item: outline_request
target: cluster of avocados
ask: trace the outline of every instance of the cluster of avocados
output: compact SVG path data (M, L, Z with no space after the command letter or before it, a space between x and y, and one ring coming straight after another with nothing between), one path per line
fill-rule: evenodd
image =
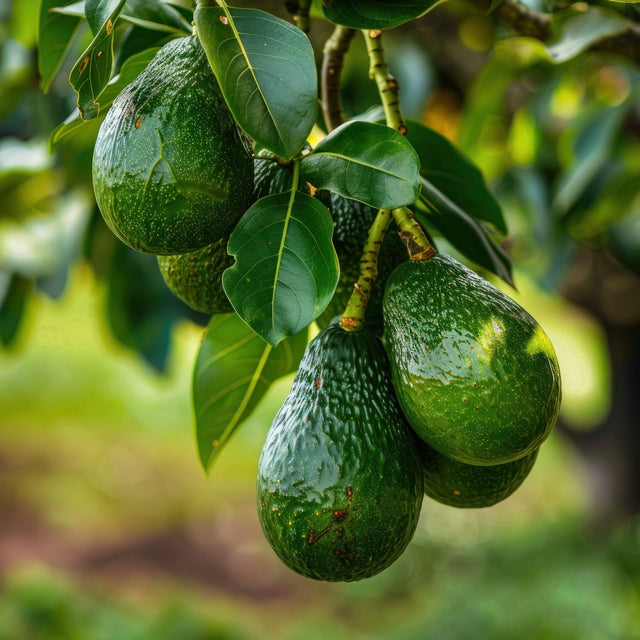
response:
M383 242L365 327L351 332L331 318L344 310L359 270L360 252L377 211L356 202L323 192L316 194L328 207L335 222L334 241L343 273L332 303L318 323L322 330L307 347L291 390L269 430L259 462L257 489L259 519L268 541L284 563L302 575L326 581L353 581L379 573L401 555L416 530L424 495L454 507L487 507L507 497L522 483L557 418L560 400L559 368L550 341L533 318L510 298L453 258L439 254L425 260L408 260L406 248L393 232ZM98 134L93 161L94 191L105 222L124 243L139 251L157 255L160 271L175 294L195 309L213 314L233 311L222 289L221 274L233 262L226 250L228 237L245 210L260 196L291 188L291 169L267 154L254 158L250 142L231 117L197 36L172 39L114 102Z
M561 400L559 369L551 343L537 322L523 309L495 287L450 256L436 255L428 260L402 261L386 279L382 304L384 332L381 340L370 328L350 333L334 322L321 331L308 346L290 392L269 430L259 463L258 506L263 529L274 550L289 567L306 576L323 580L356 580L376 574L396 560L413 537L424 494L450 507L488 507L508 497L520 486L534 464L540 446L555 425Z

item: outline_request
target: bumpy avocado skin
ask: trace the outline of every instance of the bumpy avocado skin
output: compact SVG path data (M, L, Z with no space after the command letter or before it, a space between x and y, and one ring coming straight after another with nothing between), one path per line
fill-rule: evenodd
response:
M158 256L158 264L162 275L167 285L176 296L196 311L213 314L234 311L222 287L222 272L234 263L233 257L227 255L227 240L224 238L215 243L193 252L168 256Z
M93 183L97 202L107 224L122 241L138 251L161 255L194 251L227 236L237 220L253 201L253 163L246 138L240 133L227 108L203 50L196 36L176 38L162 47L144 71L116 98L99 131L93 156Z
M265 535L279 557L293 570L310 578L329 581L352 581L368 577L381 571L399 557L413 536L418 521L423 495L423 480L414 436L401 414L392 390L387 358L379 339L369 332L348 333L333 323L309 344L289 394L271 426L260 458L257 485L259 518Z
M359 277L361 255L371 226L377 214L377 210L365 204L345 198L335 193L320 191L317 196L329 209L335 224L333 240L340 263L340 278L333 298L323 313L316 321L320 327L326 327L334 317L343 313L354 288L354 284ZM377 334L382 334L383 328L382 303L385 283L395 267L408 258L407 247L399 237L393 223L382 244L378 259L378 275L372 289L365 320L365 326Z
M439 452L461 462L479 465L495 465L521 458L538 448L553 428L558 415L561 397L559 368L551 342L536 321L516 303L488 282L454 259L445 255L438 255L430 260L406 262L397 268L387 282L384 301L385 341L391 364L394 384L400 405L408 421L421 438Z
M424 476L425 495L443 504L459 508L482 508L491 506L507 498L519 488L533 467L538 454L538 449L519 459L499 465L483 466L471 465L454 460L441 454L420 440L418 445Z

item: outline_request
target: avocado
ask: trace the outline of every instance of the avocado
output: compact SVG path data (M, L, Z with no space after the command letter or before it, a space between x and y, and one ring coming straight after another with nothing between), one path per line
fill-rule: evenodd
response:
M326 327L333 318L343 313L359 277L361 256L368 236L369 230L377 215L378 210L360 202L345 198L329 191L320 191L315 195L329 209L335 224L333 241L340 264L340 276L334 296L325 310L316 321L321 328ZM382 304L385 282L395 267L408 258L408 252L405 244L398 235L393 222L385 237L378 256L378 276L372 287L365 319L365 326L379 335L383 331Z
M406 262L397 267L388 279L384 299L385 342L391 363L393 382L400 405L407 419L420 438L442 454L467 464L490 465L505 463L526 456L539 447L552 430L558 415L561 396L559 367L551 342L537 322L519 305L484 279L451 257L440 254L428 260Z
M175 295L192 308L198 311L210 314L232 312L233 308L222 287L222 272L234 263L233 257L227 254L227 239L223 238L215 243L193 252L168 256L158 256L158 262L161 273L167 285Z
M124 242L138 251L161 255L169 255L194 251L228 236L238 219L253 201L253 162L247 138L238 129L226 105L197 36L175 38L161 48L142 73L118 95L99 130L93 157L93 182L96 199L107 225Z
M418 444L424 477L425 495L443 504L459 508L482 508L491 506L505 499L518 489L533 467L538 454L539 448L519 459L499 465L483 466L471 465L457 461L441 454L419 439Z
M413 536L419 517L423 495L423 480L414 435L402 416L392 390L388 360L380 340L367 330L349 333L334 323L319 333L306 350L290 392L272 424L259 460L257 491L259 518L267 540L286 565L304 576L325 581L354 581L374 575L387 567L399 557Z

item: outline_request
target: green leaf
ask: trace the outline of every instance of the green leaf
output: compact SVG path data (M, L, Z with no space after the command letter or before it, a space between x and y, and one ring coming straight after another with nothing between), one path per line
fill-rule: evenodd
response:
M190 35L192 31L191 26L177 10L160 0L127 0L126 4L121 15L122 19L126 20L136 25L147 29L183 35Z
M212 317L198 354L193 375L193 400L197 442L200 459L205 471L209 471L221 450L244 421L248 417L274 381L296 369L305 349L307 338L307 331L284 341L275 348L261 340L236 314L225 314Z
M109 20L113 20L112 15L120 10L121 0L85 0L85 14L87 21L94 36L99 32L104 24Z
M104 19L93 40L77 61L70 74L70 83L78 95L77 105L83 119L92 119L97 117L100 105L98 101L110 79L113 67L114 25L125 3L125 0L113 0L107 3L92 3L98 5L107 5L109 9L113 9L107 16L105 12L99 10L99 6L93 7L94 11L89 22ZM87 5L87 17L89 20L89 9Z
M419 159L411 144L398 132L384 125L360 121L351 121L338 127L319 143L313 153L301 160L301 175L317 189L327 189L347 198L357 200L376 208L393 208L413 204L417 199L420 187L419 178Z
M421 164L420 173L423 179L422 184L432 185L450 201L472 218L485 221L493 225L503 234L507 234L507 227L499 204L488 188L479 169L468 159L446 138L418 121L410 120L406 137L418 154Z
M317 75L313 51L307 36L296 27L265 12L249 9L223 9L211 6L198 6L195 13L197 31L227 103L237 123L253 140L283 159L290 159L299 153L316 121L317 111Z
M236 258L236 263L223 273L223 287L234 308L250 327L270 344L275 345L284 338L295 335L319 316L332 298L339 276L338 260L331 239L333 224L329 211L317 199L297 191L270 195L259 200L247 210L230 237L227 251Z
M591 7L586 11L569 9L552 15L550 27L554 35L553 42L548 48L549 53L556 63L562 63L581 53L602 38L613 36L627 30L628 24L624 18L615 12L597 7Z
M458 250L472 261L503 279L508 284L513 285L510 257L492 239L490 235L480 222L476 221L450 200L432 184L423 179L423 187L420 198L420 205L415 208L415 215L420 223L432 226Z
M158 51L158 48L152 48L130 57L122 66L119 74L112 79L101 94L97 117L104 116L119 93L141 73ZM49 149L54 149L61 141L87 123L87 121L82 119L79 110L77 109L68 116L66 120L53 131L49 138Z
M39 19L38 61L42 90L47 92L68 51L74 37L82 22L82 18L77 16L69 16L51 12L55 6L66 6L72 4L72 0L42 0Z
M323 0L323 10L326 18L336 24L359 29L390 29L421 16L445 0L405 0L401 2L394 0Z

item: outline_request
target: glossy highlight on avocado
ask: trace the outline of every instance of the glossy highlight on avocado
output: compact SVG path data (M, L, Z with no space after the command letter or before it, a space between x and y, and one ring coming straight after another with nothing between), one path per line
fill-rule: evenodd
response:
M399 266L388 280L384 301L385 341L392 368L394 386L404 414L418 435L437 451L458 461L478 465L496 465L521 458L536 450L549 434L557 419L561 396L559 368L551 342L536 321L519 305L484 279L454 259L445 255L438 255L428 260L407 262Z
M197 36L176 38L161 48L143 72L118 95L99 130L93 157L93 183L97 203L108 226L124 242L138 251L160 255L169 255L194 251L228 236L235 223L252 202L253 188L253 164L247 139L238 129L226 105Z
M383 570L401 555L412 537L418 521L423 495L423 480L414 436L402 416L392 390L386 355L379 339L369 332L347 333L335 323L324 330L309 344L289 394L270 428L259 462L257 493L259 518L267 540L286 565L304 576L325 581L354 581L371 576Z

